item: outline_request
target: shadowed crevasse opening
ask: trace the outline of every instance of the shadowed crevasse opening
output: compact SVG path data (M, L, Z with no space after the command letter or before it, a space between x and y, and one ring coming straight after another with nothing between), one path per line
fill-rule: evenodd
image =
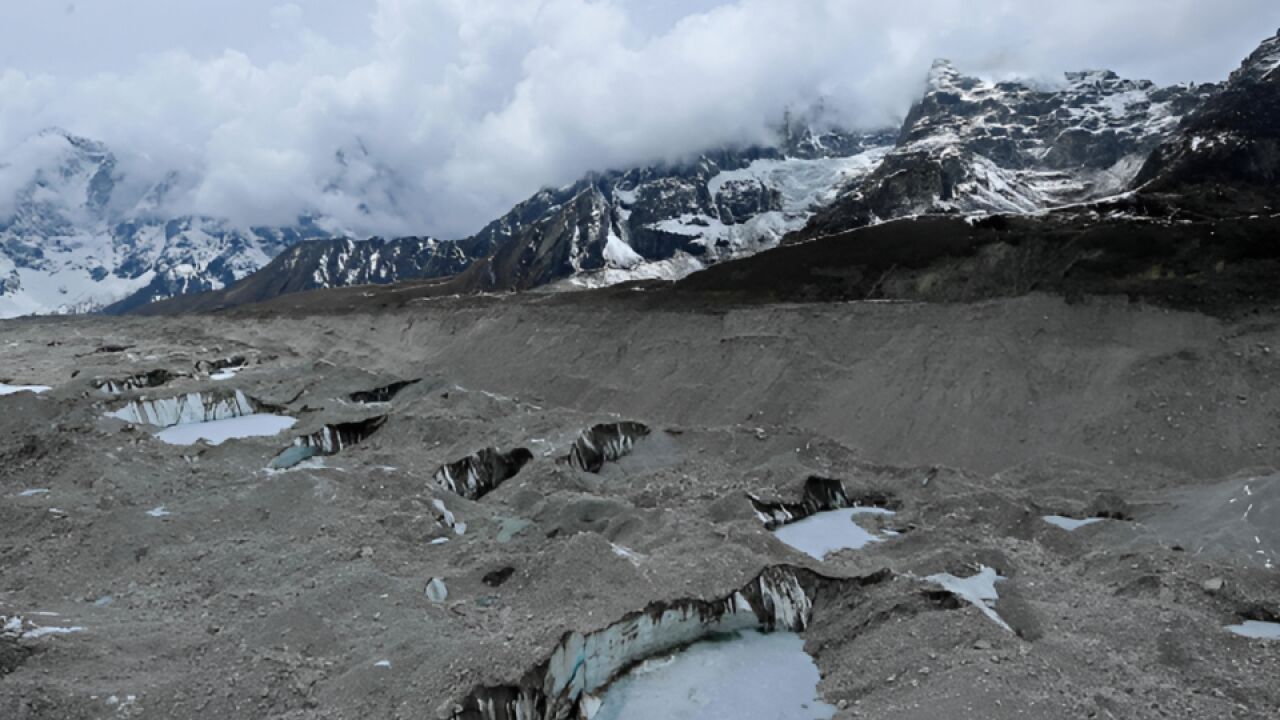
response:
M414 380L400 381L370 390L353 392L348 396L351 401L364 404L389 402L404 389L421 381L419 378Z
M583 702L592 702L613 681L643 660L724 633L746 630L801 632L808 627L817 597L826 590L834 590L839 595L891 579L892 575L886 570L861 578L833 579L795 566L769 567L742 588L716 600L684 599L653 603L596 632L567 632L547 659L529 671L517 683L476 688L453 708L454 720L546 720L580 716Z
M812 476L805 481L800 502L793 503L766 501L748 493L748 497L757 515L769 530L793 523L822 512L853 507L870 507L893 509L897 504L887 493L875 492L864 493L852 499L847 494L841 480Z
M606 462L613 462L629 454L638 440L650 434L649 426L636 422L616 422L596 425L582 433L572 446L568 455L563 461L580 470L592 473L599 473Z
M249 363L249 359L242 355L235 355L224 358L212 360L200 360L195 363L195 369L199 372L209 374L215 373L226 370L240 369L246 367Z
M505 453L493 448L485 448L477 453L441 467L434 475L434 480L439 487L472 500L478 500L518 473L534 456L527 448L517 448Z
M270 464L271 469L279 470L291 468L312 457L335 455L346 448L363 442L380 429L387 419L385 415L354 422L326 425L316 432L295 439L290 447L281 452Z

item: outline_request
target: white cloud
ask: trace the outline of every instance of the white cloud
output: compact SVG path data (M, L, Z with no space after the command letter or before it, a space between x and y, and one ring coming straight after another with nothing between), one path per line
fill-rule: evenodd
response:
M1069 4L958 0L891 2L883 0L698 0L367 0L367 4L306 0L274 5L228 0L226 12L242 18L239 34L213 22L208 36L157 24L134 52L104 47L101 63L69 68L67 58L29 63L10 52L0 78L0 158L41 127L55 125L105 141L120 152L126 169L141 175L178 167L186 176L185 190L173 199L173 210L225 215L246 223L285 223L307 210L329 213L355 233L464 235L543 185L567 183L586 171L679 156L718 144L761 140L785 107L823 98L849 125L889 124L906 111L933 56L951 56L963 69L990 74L1022 73L1050 77L1068 69L1102 66L1163 81L1220 79L1280 20L1274 0L1234 0L1211 5L1197 0L1082 0ZM72 18L106 18L102 35L115 38L138 14L101 15L101 0L84 0ZM59 21L41 16L28 33L49 44Z

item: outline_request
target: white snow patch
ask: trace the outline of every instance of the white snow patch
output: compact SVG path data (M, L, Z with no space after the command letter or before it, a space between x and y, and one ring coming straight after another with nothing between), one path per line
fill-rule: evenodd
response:
M41 495L49 494L51 490L44 488L39 488L35 489L31 489L22 491L17 494L18 497L31 497Z
M381 660L374 663L374 667L381 668L390 668L393 666L389 660Z
M1102 522L1103 518L1094 518L1078 519L1062 516L1050 515L1041 517L1045 522L1070 532L1095 523Z
M843 187L853 180L870 174L880 164L891 148L886 147L871 150L849 157L810 159L789 158L756 160L743 169L719 173L708 181L708 190L714 198L731 182L754 181L781 193L783 212L809 213L831 203Z
M444 502L439 499L433 499L432 504L442 515L444 524L448 527L454 530L456 534L460 536L464 535L467 527L466 523L462 521L458 521L453 513L448 510Z
M611 229L610 229L603 252L603 257L612 267L625 270L630 269L645 262L644 258L636 252Z
M0 383L0 396L15 394L23 392L28 392L36 394L44 393L49 391L53 388L47 386L33 385L12 385Z
M61 635L83 632L86 628L78 626L71 627L39 626L20 616L0 616L0 634L15 636L19 639L38 639L46 636ZM57 616L57 613L34 613L43 616Z
M614 543L610 543L612 550L614 554L627 560L637 567L642 563L642 556L626 547Z
M1255 639L1280 640L1280 623L1248 620L1241 624L1228 626L1225 628L1235 634L1248 638Z
M162 505L147 511L145 514L154 518L161 518L170 516L171 514L166 508L166 507Z
M960 578L950 574L937 574L926 577L925 580L941 585L947 591L976 607L1001 627L1011 632L1013 631L1007 624L994 610L994 605L999 597L994 583L1006 580L991 568L982 565L978 574L968 578Z
M570 290L606 287L626 282L655 280L673 282L705 268L704 264L692 256L679 251L673 257L666 260L642 263L627 269L611 268L595 271L582 272L566 280L548 287L550 291Z
M83 632L85 628L78 626L73 627L37 627L24 633L21 637L33 639L51 635L59 635Z

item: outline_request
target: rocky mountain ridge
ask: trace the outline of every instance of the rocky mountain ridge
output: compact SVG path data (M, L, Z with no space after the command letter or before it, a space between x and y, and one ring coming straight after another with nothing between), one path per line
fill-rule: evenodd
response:
M1159 87L1104 71L1069 72L1055 87L1024 81L991 81L963 75L948 61L935 62L922 95L898 131L859 132L827 129L788 117L774 145L712 150L684 162L589 174L569 185L541 190L469 238L453 241L416 237L371 240L327 239L314 223L290 230L255 230L244 238L205 218L166 224L163 242L153 226L116 225L122 259L91 269L89 277L128 286L131 295L107 308L109 312L172 312L219 309L307 290L445 278L451 292L479 292L596 287L634 280L676 280L711 265L742 258L787 242L805 241L895 219L922 215L1029 214L1117 197L1161 174L1168 176L1195 151L1227 146L1206 137L1233 137L1243 112L1220 102L1218 112L1206 109L1210 99L1231 98L1248 105L1274 78L1277 55L1275 40L1266 42L1226 84ZM42 248L8 239L0 263L38 262ZM101 159L98 173L81 182L87 209L99 203L100 174L111 178L110 163ZM1253 138L1244 153L1252 158L1269 143ZM140 245L151 253L138 259L128 254ZM1253 116L1266 125L1265 102ZM1265 194L1269 170L1255 183ZM31 217L51 217L37 206Z
M677 279L715 263L777 246L786 234L802 228L816 210L834 199L838 188L858 180L874 169L892 142L892 133L819 130L789 122L780 131L777 145L710 151L683 162L590 174L566 186L543 189L469 238L448 243L429 238L378 240L369 246L347 240L328 240L299 244L253 275L220 292L174 299L146 312L208 310L265 300L285 292L456 276L469 292L523 290L560 283L569 288L596 287L630 280Z
M930 73L926 92L907 117L896 147L873 174L817 216L794 240L804 240L896 218L928 214L1025 213L1105 198L1128 190L1151 152L1175 133L1181 120L1218 91L1215 85L1182 85L1161 88L1148 81L1126 80L1107 70L1066 73L1063 84L1052 89L1020 81L993 82L962 75L949 61L936 61Z
M1280 37L1279 33L1263 43L1231 76L1220 93L1189 116L1176 133L1152 154L1137 179L1138 186L1147 194L1180 196L1183 210L1209 215L1268 214L1280 207Z
M1217 92L1217 85L1184 85L1162 88L1150 82L1124 79L1109 71L1069 72L1057 88L1019 81L992 82L962 75L950 62L938 60L931 69L924 94L898 131L863 134L844 132L816 133L804 125L786 123L778 147L708 152L684 165L592 174L569 186L541 191L467 241L468 267L446 283L449 292L496 292L528 289L597 287L633 280L677 280L706 267L775 247L784 240L799 241L890 220L924 214L1034 213L1126 192L1153 149L1175 135L1181 120ZM239 295L265 301L271 295L232 289L203 298L181 298L154 309L161 312L219 308L240 304ZM374 273L383 281L437 278L454 271L438 263L426 274ZM248 279L240 287L267 285L260 279ZM335 285L305 282L314 290Z

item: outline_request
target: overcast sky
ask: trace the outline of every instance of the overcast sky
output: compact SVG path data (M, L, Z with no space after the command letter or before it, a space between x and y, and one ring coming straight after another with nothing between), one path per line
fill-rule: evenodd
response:
M172 211L216 214L247 223L288 223L302 211L323 211L356 233L465 235L544 185L563 184L590 170L678 157L710 146L763 139L784 108L804 106L821 97L846 125L889 125L908 110L933 57L948 57L972 74L1055 77L1065 70L1104 67L1162 83L1220 80L1280 24L1277 0L738 0L92 0L9 2L0 25L0 157L14 172L33 151L27 139L44 127L57 126L109 143L133 178L153 178L172 168L183 173Z

